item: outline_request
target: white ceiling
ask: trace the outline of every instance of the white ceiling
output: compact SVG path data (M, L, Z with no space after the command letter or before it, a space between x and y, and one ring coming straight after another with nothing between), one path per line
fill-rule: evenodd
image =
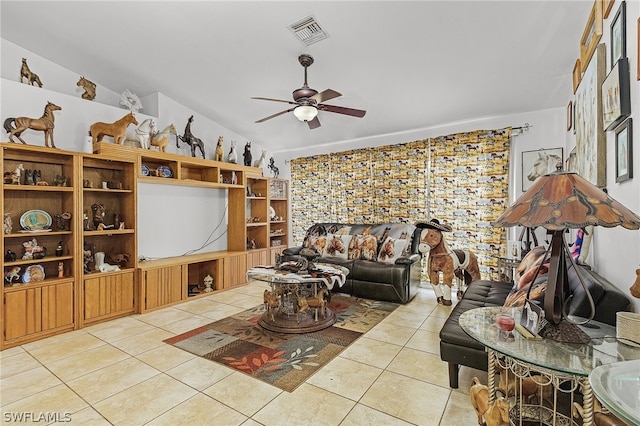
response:
M267 1L126 1L1 1L1 33L2 37L120 94L126 88L142 97L158 91L225 127L275 152L468 120L565 106L571 83L571 72L578 53L578 43L594 0L568 1ZM288 104L249 99L258 96L290 100L292 91L302 86L305 71L296 58L302 53L310 53L316 61L308 70L308 85L319 91L330 88L344 95L326 103L367 110L365 118L356 118L320 111L321 127L312 131L290 113L257 125L254 121L288 108ZM312 13L331 37L306 48L286 27Z

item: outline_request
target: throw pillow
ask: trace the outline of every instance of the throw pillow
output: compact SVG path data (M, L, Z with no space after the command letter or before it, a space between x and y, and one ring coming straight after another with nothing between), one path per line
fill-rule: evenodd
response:
M349 259L359 259L376 261L377 255L378 241L375 236L366 234L358 234L353 236L352 243L349 249Z
M347 260L348 256L348 249L352 236L348 235L327 234L326 239L326 244L324 248L323 255L329 257L334 257Z
M327 236L310 236L308 239L308 243L307 247L314 249L319 253L323 253L324 252L327 240Z
M383 243L380 249L378 257L378 261L385 263L393 264L397 258L401 256L406 246L408 240L404 239L399 239L388 237Z
M530 287L533 286L529 295L529 300L540 302L544 297L547 285L548 275L541 275L536 278L535 282L529 284L517 290L513 290L506 299L503 305L505 307L523 307Z

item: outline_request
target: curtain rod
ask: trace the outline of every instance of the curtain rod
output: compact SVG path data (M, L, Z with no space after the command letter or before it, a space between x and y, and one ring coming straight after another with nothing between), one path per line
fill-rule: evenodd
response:
M532 127L534 126L529 124L530 123L526 123L522 126L516 127L512 127L512 130L515 131L519 131L518 135L519 134L521 134L525 132L530 130L531 126Z

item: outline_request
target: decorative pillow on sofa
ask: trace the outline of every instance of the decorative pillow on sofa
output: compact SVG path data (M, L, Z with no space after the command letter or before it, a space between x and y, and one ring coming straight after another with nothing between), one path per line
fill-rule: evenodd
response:
M319 253L323 253L325 249L325 247L327 243L327 236L310 236L307 241L307 247L314 249Z
M404 239L400 239L388 237L381 246L378 256L378 261L380 262L392 264L395 263L395 260L402 255L405 248L408 240Z
M375 261L377 257L377 248L378 242L375 236L371 235L356 234L353 237L349 246L348 255L348 259L358 259L371 260Z
M326 244L322 252L323 256L331 257L335 257L346 260L348 257L348 249L352 236L348 235L327 234L326 239Z

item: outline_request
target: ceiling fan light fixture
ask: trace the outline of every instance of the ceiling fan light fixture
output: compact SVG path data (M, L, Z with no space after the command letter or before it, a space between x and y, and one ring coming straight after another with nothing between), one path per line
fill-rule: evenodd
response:
M293 112L296 117L301 121L307 122L313 120L317 116L318 112L317 108L315 106L305 105L300 105L295 108Z

